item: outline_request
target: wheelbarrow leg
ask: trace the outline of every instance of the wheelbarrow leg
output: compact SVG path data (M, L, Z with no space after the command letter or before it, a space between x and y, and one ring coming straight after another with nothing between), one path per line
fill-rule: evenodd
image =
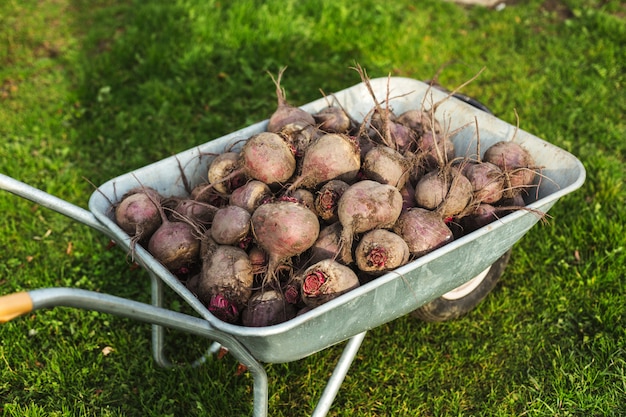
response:
M152 351L155 362L160 366L166 368L172 368L174 365L165 354L165 327L155 324L151 324L152 332ZM151 297L152 305L156 307L163 308L163 303L164 299L163 295L164 283L158 276L150 271L148 271L151 279ZM199 367L211 356L217 353L223 346L217 342L213 342L205 354L200 357L191 364L194 367Z
M152 351L155 362L160 366L166 368L172 367L173 365L170 360L166 357L164 350L165 329L163 326L156 324L151 324L152 332ZM151 280L151 300L153 306L161 308L163 307L163 283L160 278L150 271L149 273Z
M327 415L341 385L347 374L348 370L354 359L364 339L367 332L363 332L351 338L346 345L338 362L312 415L312 417L323 417Z
M247 365L253 376L253 417L266 417L268 409L269 381L262 364L253 359L254 366L250 369L250 355L244 350L238 347L231 350L236 359ZM152 324L152 351L155 362L160 366L165 368L169 368L174 366L165 354L165 327L158 324ZM163 308L163 282L157 275L149 271L151 282L151 298L153 307ZM217 353L223 346L220 342L214 341L205 354L192 363L193 368L200 366L205 362L207 357Z

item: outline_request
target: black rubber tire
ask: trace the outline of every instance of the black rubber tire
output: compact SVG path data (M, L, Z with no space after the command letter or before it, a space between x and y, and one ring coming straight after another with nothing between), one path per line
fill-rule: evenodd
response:
M495 287L503 273L511 255L511 250L509 250L491 265L487 273L473 290L467 294L459 298L447 298L445 294L410 313L412 317L428 322L441 322L456 319L468 313L480 304Z

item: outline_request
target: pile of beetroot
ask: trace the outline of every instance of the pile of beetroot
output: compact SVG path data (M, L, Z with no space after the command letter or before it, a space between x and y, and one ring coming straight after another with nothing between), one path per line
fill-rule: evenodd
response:
M280 84L282 70L274 81L278 98L278 109L271 115L266 131L250 137L241 149L216 155L209 166L206 183L196 186L187 198L164 196L145 186L129 191L115 206L116 223L182 281L216 317L227 322L256 327L281 323L403 265L497 219L513 210L524 206L523 196L533 184L537 173L532 159L526 150L513 141L499 142L488 148L482 157L455 157L454 143L434 115L436 104L429 109L416 108L397 115L383 102L377 102L362 122L354 121L343 107L332 104L313 115L287 103ZM370 86L365 72L357 67L365 85Z

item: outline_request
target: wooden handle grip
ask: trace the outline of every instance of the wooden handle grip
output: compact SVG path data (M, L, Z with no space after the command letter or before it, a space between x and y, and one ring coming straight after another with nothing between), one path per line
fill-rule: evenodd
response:
M32 311L33 307L33 302L28 292L19 292L0 297L0 323L5 323L19 316Z

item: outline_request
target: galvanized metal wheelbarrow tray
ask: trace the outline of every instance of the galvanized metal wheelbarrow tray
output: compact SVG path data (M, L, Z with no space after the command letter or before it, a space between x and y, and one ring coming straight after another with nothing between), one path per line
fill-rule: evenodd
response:
M344 341L348 342L313 415L326 415L367 331L404 315L460 286L488 268L515 244L542 217L536 213L546 213L562 197L580 187L585 179L585 170L581 162L569 153L496 117L452 97L441 102L434 115L451 131L458 157L475 153L477 136L475 126L479 127L481 150L500 140L515 140L530 152L541 171L536 188L529 193L526 210L518 210L441 248L285 323L262 328L251 328L225 323L213 316L193 294L142 247L136 247L135 260L147 270L152 280L152 305L104 294L69 288L40 289L0 297L0 321L5 321L35 309L57 306L69 306L121 315L153 324L153 355L160 365L169 365L163 354L163 325L205 337L225 347L242 363L247 366L254 378L254 415L267 416L268 382L262 363L278 363L295 361ZM105 182L90 198L88 211L1 174L0 188L55 210L106 234L128 251L131 245L131 238L117 226L112 217L112 206L130 189L141 185L155 188L164 195L186 195L181 169L192 186L205 181L211 154L219 153L232 146L237 149L252 135L265 130L266 120ZM410 108L428 108L446 97L446 93L429 87L427 83L407 78L393 77L370 80L379 103L385 98L389 88L390 106L397 115ZM375 104L366 86L362 83L336 93L332 97L357 120L362 120ZM163 284L167 285L194 309L199 318L162 308ZM328 99L320 99L301 107L311 113L328 106Z

